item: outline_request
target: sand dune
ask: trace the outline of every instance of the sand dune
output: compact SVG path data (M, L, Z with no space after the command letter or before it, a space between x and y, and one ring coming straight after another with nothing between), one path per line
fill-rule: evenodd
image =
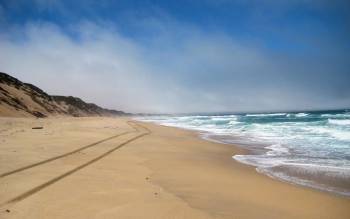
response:
M79 98L71 96L62 96L50 95L39 88L31 84L25 83L5 73L0 72L0 116L13 117L41 117L39 118L50 116L73 116L77 117L86 116L115 116L126 115L128 114L121 111L106 109L91 103L87 103Z

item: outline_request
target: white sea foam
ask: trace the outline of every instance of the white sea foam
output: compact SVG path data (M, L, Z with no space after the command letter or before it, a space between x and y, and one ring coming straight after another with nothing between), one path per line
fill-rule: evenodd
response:
M236 120L232 120L227 124L232 125L236 125L240 123L241 122L239 122Z
M317 178L312 180L307 178L303 178L295 176L291 176L291 175L284 172L273 171L268 168L259 168L258 166L257 171L266 175L267 175L272 178L281 180L290 183L303 186L321 190L346 196L350 196L350 192L347 188L343 188L331 185L326 183L320 182ZM341 181L350 181L349 175L348 177ZM309 173L307 174L311 174L313 173Z
M341 125L350 125L350 120L348 119L341 119L343 120L339 119L328 119L328 121L330 124Z
M342 119L350 118L350 113L344 113L342 114L322 114L321 117L326 118Z
M325 136L325 135L333 138L338 140L345 141L350 141L350 130L341 130L328 127L318 126L312 126L308 127L301 128L310 133L318 134L320 137L321 135Z
M276 144L269 146L265 147L265 148L271 150L266 153L267 155L271 155L273 156L278 155L289 154L289 149L286 147L284 147L280 144Z
M231 121L232 119L232 118L218 117L214 117L210 119L213 121L224 121L222 122L227 121Z
M304 163L299 163L298 164L296 160L292 161L282 158L269 159L268 156L262 155L237 155L233 156L234 159L242 163L249 165L255 166L257 171L261 173L265 174L273 178L278 179L295 184L313 188L335 193L347 196L350 196L350 191L348 186L343 187L335 186L331 184L327 183L330 178L333 181L337 181L343 184L350 181L350 167L341 167L335 166L323 165ZM281 167L284 169L277 169Z

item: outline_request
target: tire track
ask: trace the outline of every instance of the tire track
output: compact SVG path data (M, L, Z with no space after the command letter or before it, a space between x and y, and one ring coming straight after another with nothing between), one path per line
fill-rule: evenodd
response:
M115 147L87 162L71 170L52 179L26 192L21 194L16 197L9 200L4 203L0 204L0 208L8 204L12 204L16 202L20 201L38 192L47 187L80 170L102 159L115 151L128 144L136 140L152 133L148 128L141 125L137 124L137 126L141 127L147 132L138 135L128 140L121 143Z
M102 143L119 137L133 132L139 132L139 129L133 125L132 126L133 123L129 121L126 123L131 126L135 131L128 131L109 137L93 143L82 147L64 154L53 157L50 158L39 162L28 165L14 170L0 174L0 178L4 178L5 177L16 173L21 172L25 170L33 168L37 166L41 165L66 157L84 150Z

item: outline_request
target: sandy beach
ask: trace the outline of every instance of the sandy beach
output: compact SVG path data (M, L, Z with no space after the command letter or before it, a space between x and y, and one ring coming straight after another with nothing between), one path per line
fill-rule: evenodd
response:
M233 155L244 152L235 146L210 142L199 138L197 133L180 129L135 121L129 118L105 118L101 117L81 118L71 118L64 117L43 119L23 118L0 118L0 218L176 218L329 218L350 218L350 199L345 197L289 184L272 179L256 172L254 168L239 163L231 159Z

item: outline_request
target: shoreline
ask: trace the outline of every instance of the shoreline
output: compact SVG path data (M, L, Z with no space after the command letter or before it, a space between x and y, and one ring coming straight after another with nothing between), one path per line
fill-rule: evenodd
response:
M228 174L234 174L233 171L237 170L242 171L243 175L251 177L255 180L260 181L264 181L264 183L271 184L272 188L271 189L270 185L268 190L272 189L272 190L282 187L284 188L282 193L287 194L287 193L291 194L295 192L308 193L306 196L302 195L307 200L307 196L313 196L313 195L331 198L344 200L350 203L350 199L346 196L341 195L333 193L291 183L276 179L265 174L257 172L254 166L245 164L236 160L231 157L238 154L246 154L250 152L248 150L236 145L227 143L217 142L210 141L201 137L201 132L196 130L189 130L189 129L160 125L155 123L143 122L145 124L151 124L155 126L160 126L172 130L180 130L188 133L204 144L214 144L218 147L222 147L227 150L224 154L225 158L222 158L221 162L227 167L233 170ZM271 198L271 193L269 190L270 196L265 196L260 194L261 191L256 190L255 186L253 186L256 193L253 197L262 196L267 198ZM293 204L297 203L293 201L299 201L300 198L298 198L291 202L289 207L294 208ZM310 202L306 201L304 210L309 211L306 206L310 205ZM277 195L280 199L281 202L283 202L283 198ZM321 214L316 217L320 218L324 218ZM350 215L350 209L346 215L346 216ZM301 210L301 204L297 209ZM308 218L312 218L312 216L308 214ZM318 202L317 198L312 201ZM339 219L343 216L338 215ZM257 181L257 186L260 186L258 182ZM269 202L267 199L263 201ZM273 203L274 207L277 203ZM249 181L243 180L247 183ZM293 192L289 191L293 189ZM276 191L272 191L273 194ZM285 218L289 218L286 215ZM285 188L288 190L284 190Z
M216 134L208 131L204 131L183 127L172 125L166 125L162 124L152 121L145 121L134 119L137 121L159 125L165 127L171 127L187 131L194 132L201 139L219 144L229 145L236 148L240 150L240 152L231 156L234 161L251 167L258 173L283 183L288 183L288 184L314 190L332 195L333 195L350 199L350 193L347 191L340 191L335 187L328 187L329 185L336 184L346 187L347 185L346 179L341 182L337 181L332 182L328 179L322 177L322 176L303 174L305 180L298 178L294 178L304 173L295 172L294 168L288 167L281 167L275 166L279 169L284 169L284 171L280 172L267 171L257 165L253 164L239 158L248 155L260 155L273 150L268 148L272 145L266 143L266 144L260 143L260 146L256 146L253 142L240 145L239 140L229 135L225 134ZM307 181L307 179L312 179L316 180L320 184L315 184L315 182ZM233 140L239 143L228 142ZM249 148L248 148L243 145L249 145Z
M249 155L260 155L260 153L265 153L273 150L265 148L270 147L269 144L263 145L263 149L253 146L258 150L254 150L250 148L243 148L246 147L237 143L231 143L223 141L217 140L215 139L220 139L220 136L212 134L213 139L210 139L210 134L207 136L201 136L201 134L198 136L203 139L215 142L221 144L225 144L242 149L241 153L231 156L234 161L250 166L255 169L256 172L264 175L281 182L314 190L327 193L333 195L343 197L350 199L350 192L346 191L340 191L333 187L329 188L326 184L322 184L325 182L329 185L336 184L346 187L346 180L343 180L343 182L336 181L332 182L329 182L329 179L322 178L322 176L318 175L305 174L296 172L292 167L284 167L280 166L272 167L273 168L283 170L279 172L268 171L254 164L248 162L240 158ZM294 178L301 175L306 179L312 179L317 180L320 184L314 184L314 182L303 181L299 178ZM249 146L252 147L252 145ZM259 150L259 152L256 151Z
M211 142L200 138L197 132L143 122L128 125L129 118L89 118L10 119L0 119L0 123L5 129L0 134L4 141L0 141L0 173L2 173L63 154L69 155L0 179L0 192L0 202L4 203L17 195L22 194L61 175L64 177L29 196L0 208L0 218L6 218L141 218L272 218L313 218L347 218L350 214L350 199L278 181L256 172L254 168L233 160L232 155L244 151L233 146ZM90 162L115 147L121 147L94 163ZM93 146L73 154L68 153L85 145ZM65 176L67 172L75 169L84 166L69 176ZM41 130L30 129L37 125L44 126ZM111 136L126 134L110 139Z

